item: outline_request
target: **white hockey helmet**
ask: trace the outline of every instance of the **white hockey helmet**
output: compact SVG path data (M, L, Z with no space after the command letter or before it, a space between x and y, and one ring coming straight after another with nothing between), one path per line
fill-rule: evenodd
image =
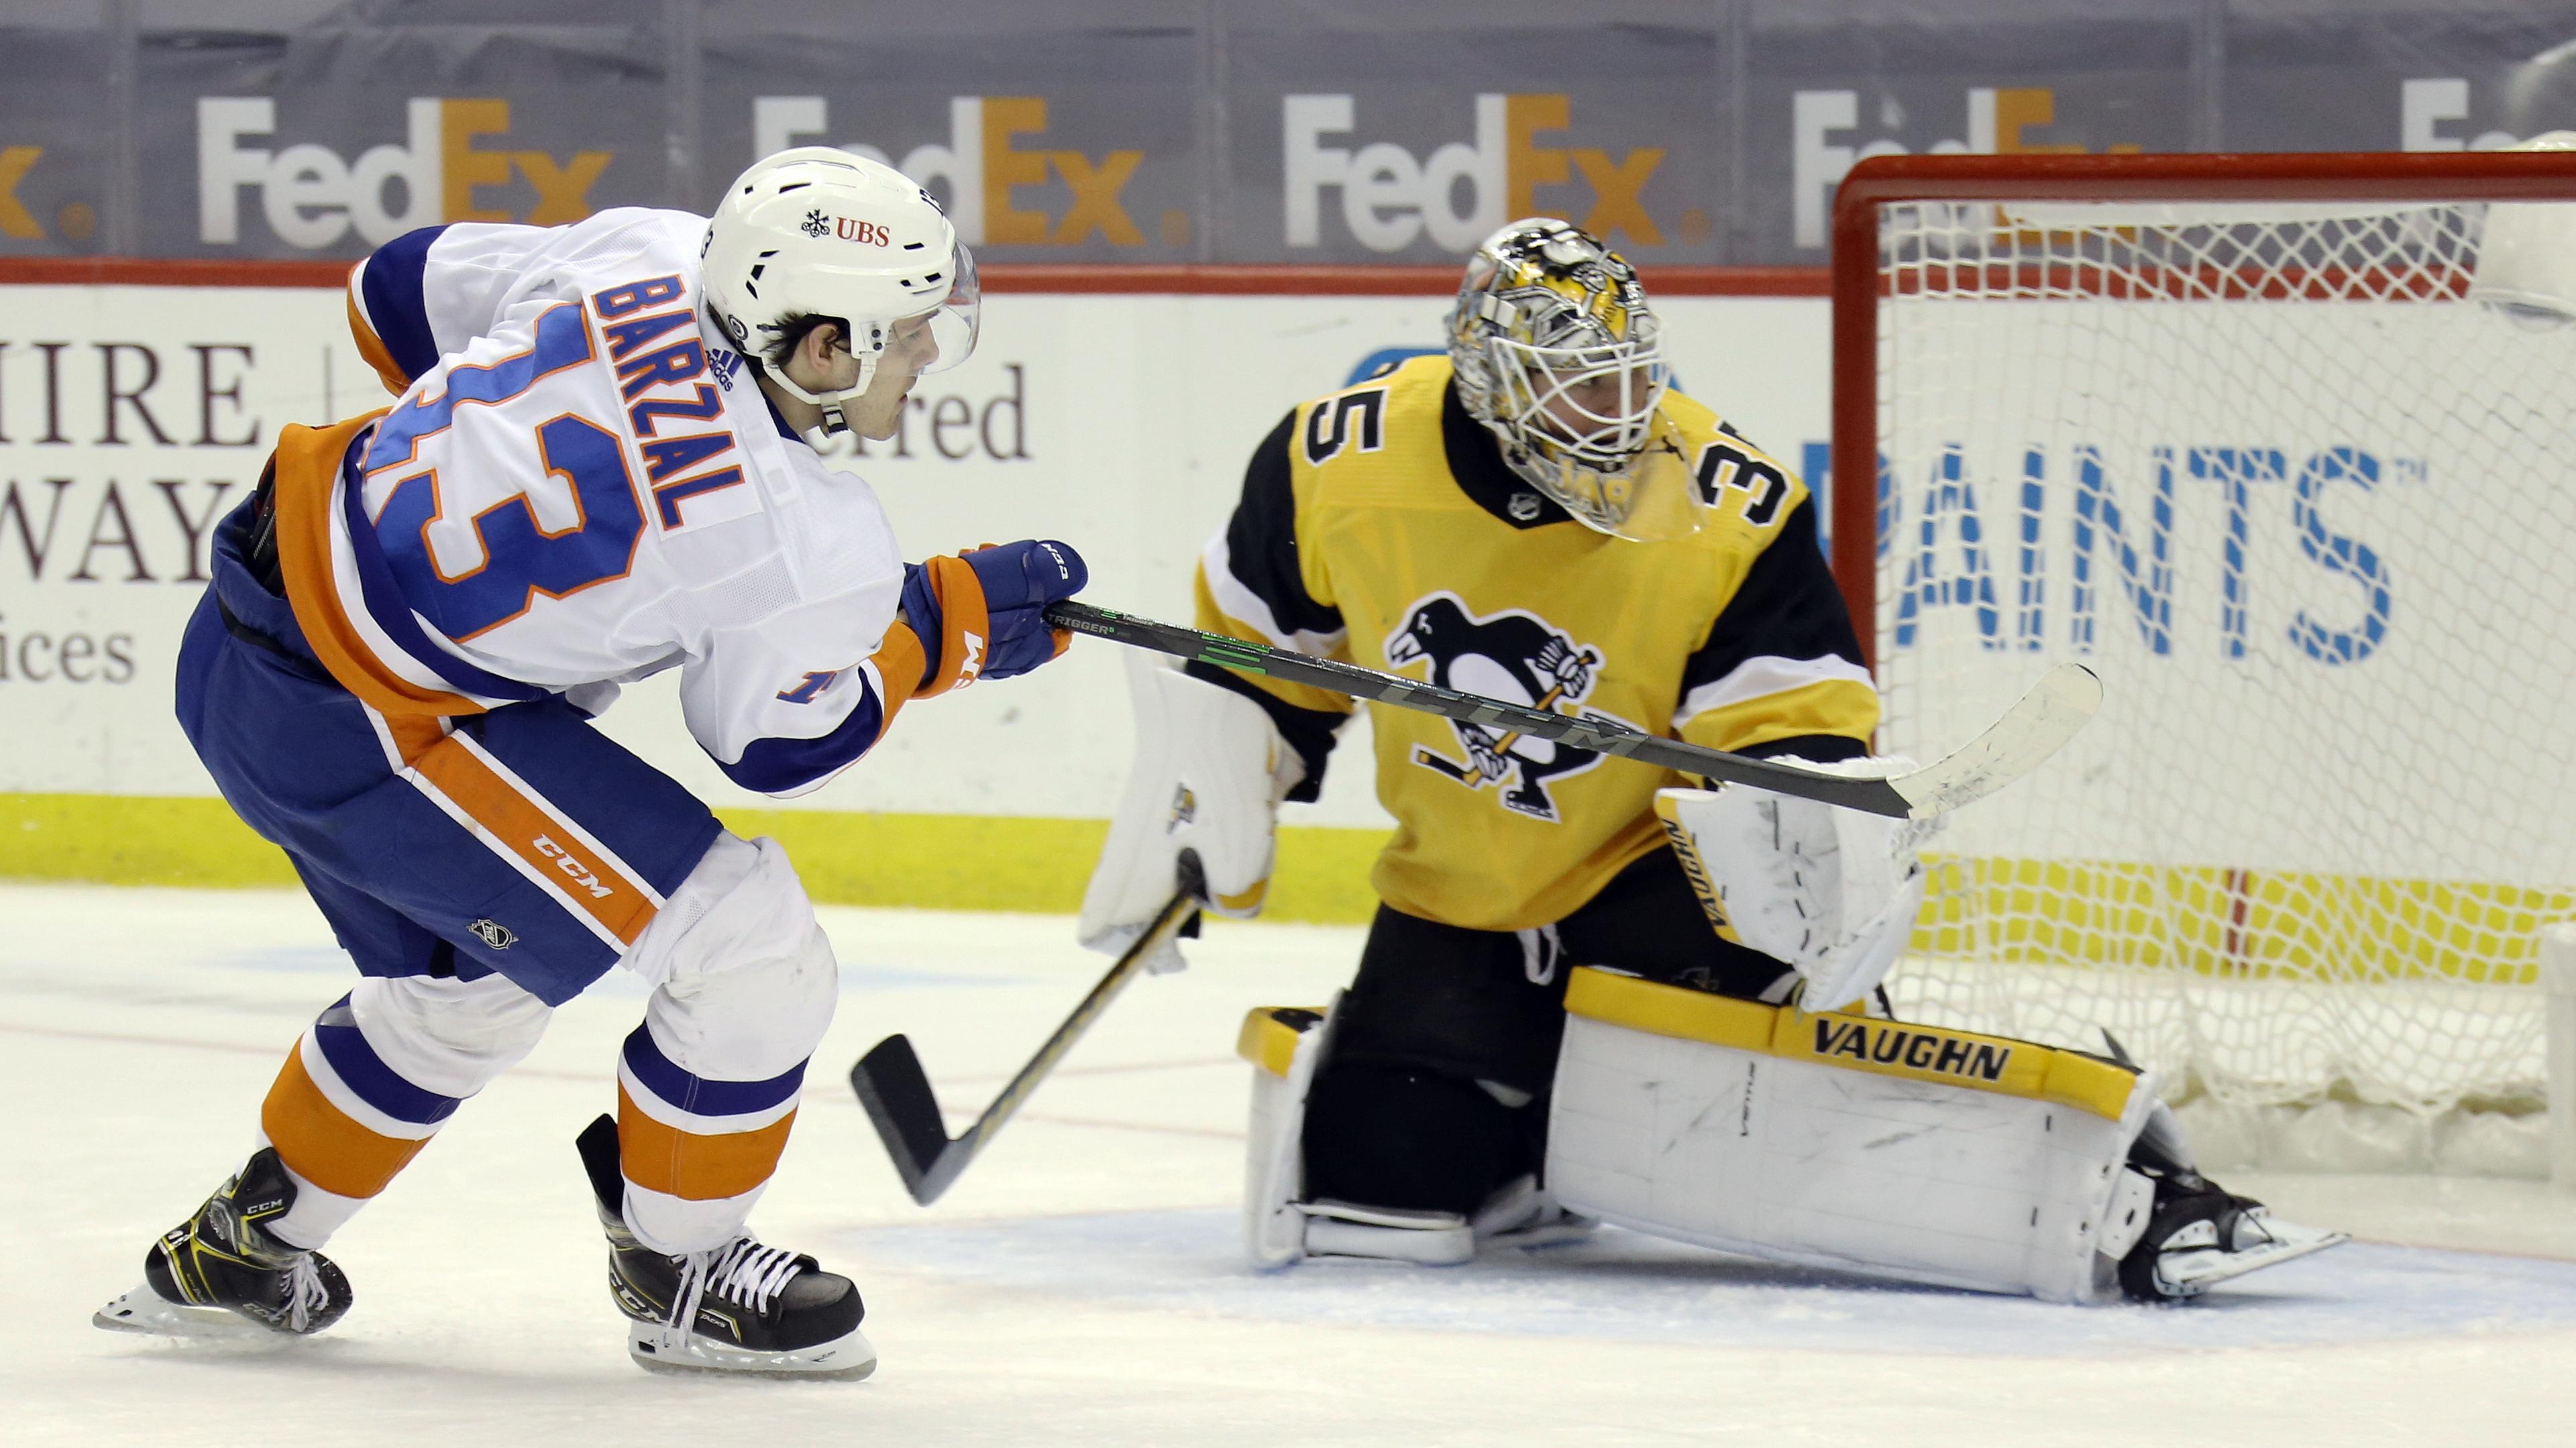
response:
M764 373L791 393L822 408L826 433L846 430L841 404L867 390L899 324L923 318L936 354L916 370L924 374L954 367L971 355L978 333L980 292L972 254L929 193L889 165L829 147L801 147L777 152L754 164L733 182L709 222L702 251L702 294L717 323L747 358L759 363L799 317L823 317L843 322L860 369L855 387L841 394L811 394L773 366Z
M1681 461L1675 430L1658 409L1670 378L1657 321L1632 267L1592 236L1561 220L1541 217L1511 222L1481 242L1469 262L1450 320L1448 347L1461 404L1499 440L1504 460L1515 472L1590 528L1619 536L1650 540L1687 534L1698 527L1697 494Z

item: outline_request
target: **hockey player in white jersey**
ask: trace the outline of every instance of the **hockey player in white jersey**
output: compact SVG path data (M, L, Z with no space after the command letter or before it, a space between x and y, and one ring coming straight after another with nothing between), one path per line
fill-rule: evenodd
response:
M1040 614L1086 581L1072 548L1036 540L906 564L867 485L823 467L809 440L837 430L890 437L915 378L966 359L980 305L972 257L926 192L888 167L829 149L772 155L734 182L713 217L624 208L556 229L462 223L410 233L352 270L350 325L396 404L327 428L286 427L256 495L218 528L214 577L181 650L177 711L191 742L240 816L287 852L362 976L296 1043L260 1111L254 1154L200 1209L150 1247L142 1285L101 1312L100 1325L190 1334L236 1327L318 1332L349 1308L348 1281L316 1248L389 1182L460 1104L532 1048L552 1010L621 964L652 987L644 1018L615 1063L616 1107L578 1142L611 1244L611 1288L643 1365L862 1375L875 1365L854 1284L745 1230L793 1123L805 1061L832 1017L838 965L778 844L734 837L689 793L590 727L623 683L677 668L687 728L732 779L765 794L798 795L850 766L919 700L1043 665L1067 642Z

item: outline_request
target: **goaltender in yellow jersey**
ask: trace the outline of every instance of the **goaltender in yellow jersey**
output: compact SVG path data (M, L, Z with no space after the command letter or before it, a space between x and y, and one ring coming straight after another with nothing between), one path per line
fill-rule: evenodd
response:
M1902 950L1924 897L1910 824L1748 788L1707 789L1671 771L1383 704L1372 712L1377 793L1399 823L1372 876L1380 900L1351 987L1329 1008L1255 1011L1246 1039L1260 1063L1248 1136L1245 1248L1265 1268L1319 1255L1455 1264L1488 1245L1535 1245L1582 1231L1594 1217L1731 1250L2073 1302L2117 1291L2163 1301L2341 1239L2282 1223L2200 1176L2147 1083L2123 1062L2067 1058L2099 1085L2095 1126L1996 1104L2008 1061L2049 1055L2020 1043L1876 1023L1878 983ZM1254 451L1235 510L1207 545L1198 574L1198 627L1509 702L1841 773L1888 773L1897 762L1868 758L1879 707L1800 481L1699 403L1670 392L1658 323L1629 264L1565 222L1531 218L1489 236L1466 267L1445 350L1295 407ZM1195 661L1181 670L1131 663L1138 758L1084 903L1083 939L1122 949L1185 881L1218 913L1254 913L1271 865L1275 805L1316 796L1348 697ZM1868 1044L1925 1057L1901 1089L1867 1073L1903 1070ZM1808 1197L1832 1202L1833 1242L1813 1236ZM1664 1114L1728 1123L1693 1136ZM1716 1036L1674 1027L1731 1020ZM2055 1218L2025 1203L2068 1201Z
M1659 323L1632 268L1589 235L1560 221L1532 218L1488 237L1466 267L1445 350L1295 407L1254 450L1236 506L1206 547L1198 574L1197 623L1203 629L1571 716L1600 718L1718 748L1836 767L1867 757L1878 705L1801 482L1701 404L1669 391ZM1524 1186L1538 1168L1572 965L1606 966L1660 982L1776 1004L1798 980L1795 965L1714 929L1656 815L1657 790L1698 780L1499 729L1380 706L1372 716L1377 792L1399 824L1372 877L1381 901L1296 1125L1303 1198L1460 1219ZM1350 698L1194 662L1182 670L1132 669L1140 729L1138 763L1084 905L1085 942L1116 949L1171 895L1182 851L1196 856L1211 910L1251 914L1269 869L1274 805L1315 798ZM1854 887L1915 878L1904 839L1882 832L1836 848L1891 868L1839 871ZM1750 867L1767 879L1796 873L1768 845ZM1856 910L1859 919L1906 912L1920 892Z
M1849 740L1826 758L1866 753L1878 703L1820 551L1807 487L1696 401L1667 390L1658 402L1658 446L1676 448L1701 499L1697 529L1645 543L1588 528L1508 466L1496 439L1463 406L1448 357L1415 358L1372 380L1300 405L1256 451L1238 514L1201 560L1197 627L1395 672L1508 702L1616 722L1726 750L1764 752L1785 741ZM1540 740L1385 705L1372 706L1377 792L1400 826L1372 876L1381 899L1404 913L1480 931L1518 930L1549 924L1584 904L1624 868L1663 845L1652 794L1678 776ZM1308 794L1349 698L1268 678L1244 683L1274 697L1288 738L1310 757Z

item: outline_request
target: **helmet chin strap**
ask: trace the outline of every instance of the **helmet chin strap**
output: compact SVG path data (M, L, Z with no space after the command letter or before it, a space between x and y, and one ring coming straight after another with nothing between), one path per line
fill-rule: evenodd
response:
M855 384L844 392L818 393L809 391L791 378L784 367L770 369L767 375L794 396L817 407L821 414L821 425L808 440L819 444L820 440L850 430L844 411L846 405L866 392L871 384L879 363L877 354L856 355L859 370Z

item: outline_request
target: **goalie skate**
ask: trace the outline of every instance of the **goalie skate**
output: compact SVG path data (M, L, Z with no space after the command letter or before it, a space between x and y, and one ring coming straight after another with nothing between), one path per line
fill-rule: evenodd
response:
M2199 1296L2218 1283L2336 1246L2350 1239L2347 1233L2310 1228L2274 1219L2262 1204L2224 1192L2201 1181L2201 1190L2179 1194L2159 1203L2141 1242L2120 1262L2119 1275L2124 1293L2140 1301L2177 1301Z

